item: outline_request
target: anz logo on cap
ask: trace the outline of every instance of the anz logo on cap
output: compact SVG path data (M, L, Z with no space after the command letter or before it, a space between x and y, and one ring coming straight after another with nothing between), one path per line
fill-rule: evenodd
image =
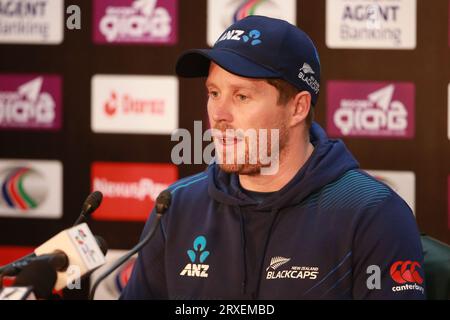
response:
M226 40L242 41L246 43L250 43L253 47L254 46L261 44L262 42L259 38L261 37L261 33L259 30L253 29L247 34L245 34L245 31L241 30L231 30L227 31L218 39L216 43Z

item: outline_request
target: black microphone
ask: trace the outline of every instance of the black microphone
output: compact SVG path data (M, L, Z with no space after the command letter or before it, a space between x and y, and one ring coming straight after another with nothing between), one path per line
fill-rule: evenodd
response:
M95 191L88 195L88 196L84 202L82 208L80 215L77 219L73 225L74 226L78 225L87 220L90 216L100 205L102 201L103 197L102 193L99 191ZM36 257L36 255L34 252L27 255L8 264L0 267L0 276L9 268L15 264L18 264L22 262L30 259ZM1 282L0 287L1 289Z
M11 263L2 269L1 273L2 277L9 276L15 276L31 264L37 261L46 261L49 265L53 267L55 271L60 272L66 271L69 265L69 258L67 254L62 250L55 250L54 252L46 254L38 255L32 254L35 256L27 256L18 261ZM107 243L102 237L98 236L94 236L97 243L104 256L108 249Z
M11 273L10 268L14 268L14 265L19 264L32 258L35 258L36 256L37 255L33 252L29 254L10 263L6 265L0 267L0 277L7 276L9 275L5 273ZM2 283L0 283L0 288L2 287Z
M53 253L36 256L21 260L10 265L3 271L2 276L15 276L25 269L30 265L40 261L44 261L54 268L55 271L64 271L67 269L69 260L66 254L62 251L57 250Z
M75 221L74 226L75 226L82 223L87 221L90 217L93 212L99 207L101 203L103 198L103 194L99 191L95 191L88 195L82 206L82 209L80 214L77 220Z
M160 222L162 216L170 206L172 196L169 190L164 190L157 197L155 206L156 212L156 217L147 235L134 247L130 251L124 255L111 265L104 273L99 276L93 285L89 296L89 300L93 300L98 285L114 271L122 265L150 241L159 226Z
M41 299L49 299L52 295L52 291L57 279L57 274L54 268L49 261L45 260L36 260L31 263L19 273L14 283L14 287L27 287L31 286L36 298Z
M46 299L57 296L52 294L52 289L61 290L67 285L69 279L68 266L74 263L77 267L77 262L82 258L76 248L68 245L66 240L66 244L61 243L61 249L57 249L50 253L41 254L22 261L14 263L7 267L0 276L0 284L4 276L14 276L18 275L13 286L0 290L0 300L26 300L34 297ZM108 249L105 240L99 236L93 236L104 257ZM82 270L79 264L80 269L79 278L89 274L97 268L86 266ZM48 241L54 243L63 239L57 236ZM30 295L34 291L35 296ZM68 232L63 230L63 234Z

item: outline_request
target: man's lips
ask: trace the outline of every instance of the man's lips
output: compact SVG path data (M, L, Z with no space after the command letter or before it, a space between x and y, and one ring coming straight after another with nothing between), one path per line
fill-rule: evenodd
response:
M221 138L223 139L218 139L219 143L221 143L221 144L226 146L231 145L237 144L240 141L236 138Z
M242 138L234 137L229 137L218 135L213 137L219 143L225 146L232 145L234 145L243 140Z

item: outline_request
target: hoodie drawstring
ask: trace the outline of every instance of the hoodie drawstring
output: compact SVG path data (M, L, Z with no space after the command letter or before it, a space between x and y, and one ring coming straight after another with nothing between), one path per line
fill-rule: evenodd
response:
M257 280L257 285L256 289L252 298L254 299L258 299L260 287L261 279L264 267L264 262L268 246L272 233L273 228L277 219L279 210L278 208L275 208L271 210L271 215L274 215L273 216L269 230L267 234L262 255L260 262L258 279Z
M239 214L240 222L241 243L242 253L244 276L241 286L241 292L244 296L246 294L247 278L248 277L247 272L246 248L246 242L245 223L244 216L241 211L239 206L236 206L237 209Z

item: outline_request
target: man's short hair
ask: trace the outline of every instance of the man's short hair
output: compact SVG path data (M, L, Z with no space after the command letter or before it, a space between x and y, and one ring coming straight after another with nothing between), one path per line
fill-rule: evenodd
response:
M277 104L280 105L285 105L301 91L294 86L288 82L282 79L266 79L267 83L268 83L276 88L279 94ZM307 128L308 130L310 128L314 119L314 107L310 104L310 109L308 114L305 120Z

